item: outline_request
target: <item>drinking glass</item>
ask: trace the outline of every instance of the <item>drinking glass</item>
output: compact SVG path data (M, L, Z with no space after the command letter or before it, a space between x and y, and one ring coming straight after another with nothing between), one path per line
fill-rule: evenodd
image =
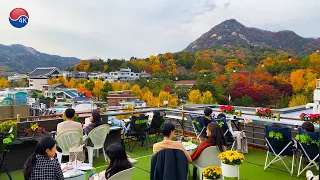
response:
M188 146L190 147L192 144L192 137L189 137L188 140Z

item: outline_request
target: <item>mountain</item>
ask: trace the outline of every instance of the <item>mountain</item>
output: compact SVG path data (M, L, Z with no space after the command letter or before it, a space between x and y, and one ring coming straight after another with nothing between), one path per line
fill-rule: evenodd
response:
M184 51L195 52L199 50L210 49L214 49L218 47L224 46L239 47L247 47L252 48L256 47L260 48L267 47L275 49L293 53L299 55L305 55L310 53L315 50L320 48L320 38L305 38L298 35L294 31L285 30L277 32L273 32L245 26L234 19L230 19L223 22L215 26L196 40L188 45Z
M0 44L0 65L9 67L9 71L24 73L29 72L38 67L56 67L63 70L69 67L72 67L81 60L73 57L63 57L56 55L51 55L39 52L33 48L24 46L19 44L16 44L8 46Z

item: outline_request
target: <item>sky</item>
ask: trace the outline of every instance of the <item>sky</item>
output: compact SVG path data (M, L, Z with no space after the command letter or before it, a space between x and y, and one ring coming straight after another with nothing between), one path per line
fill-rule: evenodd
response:
M162 53L181 51L204 33L225 20L233 18L246 26L273 31L286 30L292 30L302 37L320 37L320 0L192 0L73 0L0 0L0 44L10 45L15 44L22 44L44 53L86 59L97 57L104 59L111 58L121 58L128 59L133 56L143 58ZM11 26L8 19L11 10L18 7L24 8L29 14L29 23L24 28L18 29Z

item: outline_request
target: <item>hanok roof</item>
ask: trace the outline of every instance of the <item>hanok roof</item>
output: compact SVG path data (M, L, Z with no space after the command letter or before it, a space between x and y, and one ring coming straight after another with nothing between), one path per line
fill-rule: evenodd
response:
M29 77L48 77L52 75L53 74L61 74L60 70L58 68L54 67L40 67L42 68L37 68L29 74Z

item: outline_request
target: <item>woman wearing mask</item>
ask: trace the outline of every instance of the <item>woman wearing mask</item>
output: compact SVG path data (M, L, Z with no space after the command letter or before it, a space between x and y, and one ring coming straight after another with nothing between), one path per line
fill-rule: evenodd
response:
M56 142L52 137L46 136L39 141L36 147L36 151L30 156L24 165L24 167L23 171L25 180L64 180L64 178L61 167L57 159L54 158L56 153Z

